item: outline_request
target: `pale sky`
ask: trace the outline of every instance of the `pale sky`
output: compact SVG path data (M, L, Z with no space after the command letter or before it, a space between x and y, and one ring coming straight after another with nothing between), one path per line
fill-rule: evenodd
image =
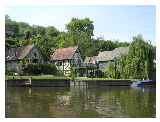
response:
M58 30L63 31L65 31L65 24L66 24L70 21L72 17L75 17L81 19L87 17L94 21L94 35L97 37L102 37L107 40L131 41L132 41L132 37L138 34L142 34L145 40L151 40L154 44L155 42L155 19L156 10L155 6L135 6L131 5L126 6L114 5L115 6L107 5L95 5L89 6L85 5L63 6L55 6L57 5L51 6L35 6L31 5L33 6L22 6L6 7L6 11L5 14L8 14L11 18L12 19L16 21L20 21L29 23L31 25L36 24L34 25L49 26L55 26Z

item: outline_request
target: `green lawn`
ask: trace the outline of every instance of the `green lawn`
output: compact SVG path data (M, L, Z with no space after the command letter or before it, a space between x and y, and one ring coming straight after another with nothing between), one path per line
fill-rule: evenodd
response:
M54 79L52 80L56 79L54 80L59 79L65 80L68 79L72 79L69 77L60 76L48 75L39 75L37 76L6 76L5 78L6 80L10 80L15 79L13 80L20 79L27 79L31 78L33 80L51 80ZM96 81L101 80L107 80L105 81L110 80L116 81L115 80L119 81L124 80L134 81L138 81L138 79L118 79L104 78L95 78L81 77L76 77L75 80L86 80L93 81L91 80L95 81L96 79Z
M48 79L54 79L52 80L57 79L69 79L69 77L65 77L61 76L63 77L51 75L39 75L37 76L6 76L5 78L6 80L19 79L27 79L31 78L32 80L36 79L35 80L41 79L39 80L42 80L45 79L43 80Z
M105 78L95 78L81 77L76 77L75 80L98 80L96 81L101 80L107 80L105 81L110 80L116 81L115 80L119 81L124 80L134 81L138 81L140 79L119 79Z

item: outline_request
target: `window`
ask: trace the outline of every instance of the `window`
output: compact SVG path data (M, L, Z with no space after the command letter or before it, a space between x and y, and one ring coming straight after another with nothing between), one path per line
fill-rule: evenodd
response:
M34 59L33 58L32 63L38 63L38 59Z
M58 66L62 66L62 62L60 61L59 61L55 64Z

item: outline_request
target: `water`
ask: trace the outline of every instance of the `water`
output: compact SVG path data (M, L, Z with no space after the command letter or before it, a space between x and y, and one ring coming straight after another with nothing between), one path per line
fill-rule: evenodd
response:
M93 117L156 117L156 97L155 88L135 89L128 87L106 87L96 88L76 87L72 86L71 88L67 88L61 87L63 88L47 87L31 87L33 88L25 87L10 87L6 88L6 117L71 117L69 118L76 117L80 118L88 117L92 118Z

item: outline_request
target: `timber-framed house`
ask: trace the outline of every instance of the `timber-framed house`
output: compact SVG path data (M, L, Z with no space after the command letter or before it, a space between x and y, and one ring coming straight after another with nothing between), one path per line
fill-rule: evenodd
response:
M67 76L71 74L71 72L72 68L76 68L80 67L83 63L83 61L81 57L80 51L79 50L77 45L76 47L60 48L55 50L54 52L51 56L50 60L53 64L54 62L58 70L62 71L64 74L65 75Z

